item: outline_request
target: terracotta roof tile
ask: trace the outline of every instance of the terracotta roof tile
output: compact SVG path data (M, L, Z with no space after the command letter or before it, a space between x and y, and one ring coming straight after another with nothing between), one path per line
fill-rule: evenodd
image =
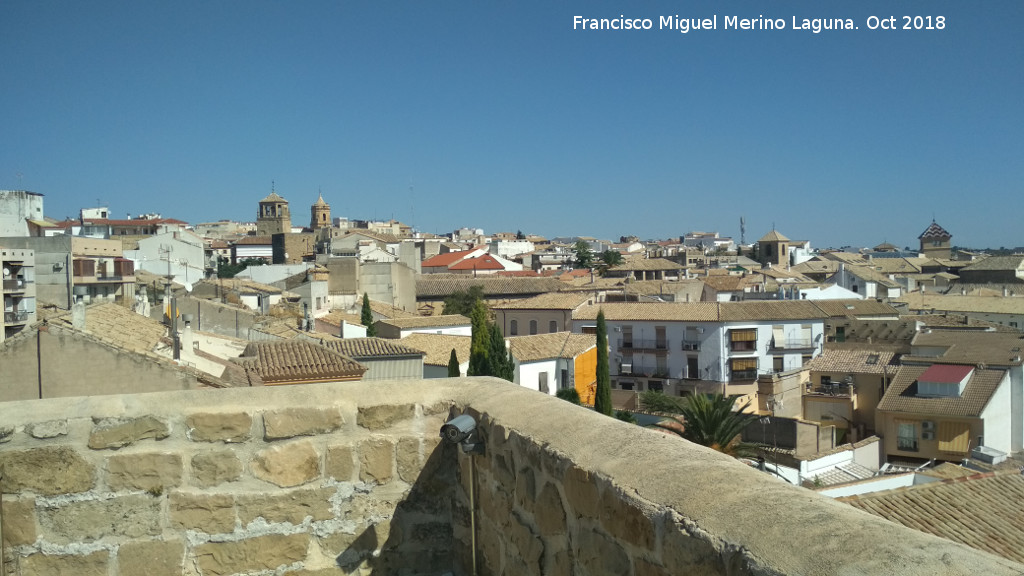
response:
M321 382L359 379L367 368L353 360L319 345L301 340L256 342L248 344L242 356L233 360L251 374L255 374L265 385L313 382Z
M401 318L394 318L387 320L381 320L380 323L396 327L402 329L451 326L468 326L472 324L469 318L459 314L452 314L450 315L441 315L425 317L421 316L416 316Z
M837 349L827 348L820 354L804 366L813 371L838 373L842 372L864 374L894 374L898 368L896 361L896 355L890 351L878 351L867 349Z
M326 342L322 345L329 349L354 359L388 357L421 356L425 353L420 350L406 346L393 339L388 339L372 337L364 338L348 338Z
M596 335L576 334L568 332L555 333L509 337L508 340L513 356L521 362L530 362L558 358L574 358L596 346Z
M1006 370L976 369L959 397L924 397L916 395L918 378L930 367L926 366L903 365L898 371L878 406L878 411L926 415L973 417L979 417L1006 374Z
M441 275L427 274L416 279L416 291L418 299L431 298L442 298L450 295L457 291L465 291L474 286L481 286L486 297L493 298L499 298L505 296L517 296L533 295L549 292L556 292L564 288L565 284L556 278L536 278L502 277L474 278L463 275Z
M1024 501L1024 476L1015 471L1009 472L992 472L948 479L943 481L921 484L901 489L837 499L860 509L911 528L957 542L1019 562L1024 562L1024 512L1018 505L1007 505Z
M457 357L460 363L464 363L468 361L470 353L471 337L467 336L415 333L398 340L404 345L422 351L426 354L424 361L424 365L441 366L447 366L449 362L451 351L456 350Z
M529 298L513 300L508 302L492 305L491 308L497 310L507 310L511 309L526 310L573 310L593 298L590 294L576 292L556 292L542 294Z

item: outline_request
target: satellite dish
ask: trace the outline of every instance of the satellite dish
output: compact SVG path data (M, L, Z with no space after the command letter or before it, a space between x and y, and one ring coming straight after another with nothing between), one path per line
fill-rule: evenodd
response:
M193 287L192 283L188 282L184 283L184 288L187 293L191 293L193 291Z

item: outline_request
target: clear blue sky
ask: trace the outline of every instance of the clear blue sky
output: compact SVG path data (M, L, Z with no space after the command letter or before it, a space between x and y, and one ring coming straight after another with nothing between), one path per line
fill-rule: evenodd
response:
M1024 209L1024 1L897 1L489 1L485 0L349 1L91 1L4 0L0 7L0 187L44 193L47 215L62 218L101 201L118 217L150 211L196 223L224 218L252 221L272 182L292 206L293 223L304 223L320 189L334 216L403 220L426 232L444 232L465 226L548 235L672 237L693 230L713 230L739 238L739 217L746 216L748 242L773 229L816 246L912 244L934 217L962 246L1024 246L1020 222ZM904 15L945 16L945 30L867 30L868 16ZM573 17L610 18L652 18L655 29L644 31L573 31ZM657 29L660 15L718 18L719 30L682 33ZM811 32L791 30L793 18L851 18L860 30ZM786 30L722 30L724 16L784 18Z

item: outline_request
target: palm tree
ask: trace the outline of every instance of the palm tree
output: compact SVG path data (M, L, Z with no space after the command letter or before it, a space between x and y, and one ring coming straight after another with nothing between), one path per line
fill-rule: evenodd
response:
M758 415L744 412L749 406L748 402L734 410L738 396L708 395L698 394L682 400L656 392L645 392L641 398L641 403L646 410L670 415L654 426L671 432L693 442L735 457L753 456L760 445L740 441L740 434L746 426L757 419Z

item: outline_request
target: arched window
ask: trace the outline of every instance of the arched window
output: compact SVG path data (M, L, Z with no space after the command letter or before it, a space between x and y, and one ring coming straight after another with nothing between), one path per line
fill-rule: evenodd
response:
M555 333L558 331L557 326L557 321L552 319L549 323L549 333Z
M510 336L514 336L518 335L518 321L514 319L513 318L510 322Z
M531 320L529 326L530 331L530 335L536 335L538 332L538 324L537 320Z

